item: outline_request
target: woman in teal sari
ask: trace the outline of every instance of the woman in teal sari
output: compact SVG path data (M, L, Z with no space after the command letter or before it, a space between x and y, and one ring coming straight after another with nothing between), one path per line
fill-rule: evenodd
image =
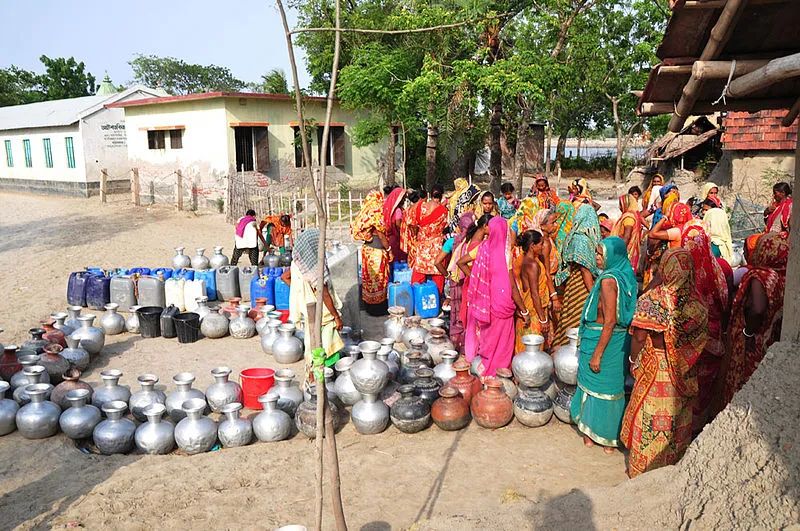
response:
M624 382L625 378L625 359L629 352L630 342L627 329L632 320L637 302L637 282L627 256L627 246L620 237L608 237L597 246L596 261L601 271L584 306L581 317L579 351L578 386L571 403L571 415L579 430L584 436L584 443L588 448L596 443L602 445L607 453L612 453L619 444L619 435L625 408Z

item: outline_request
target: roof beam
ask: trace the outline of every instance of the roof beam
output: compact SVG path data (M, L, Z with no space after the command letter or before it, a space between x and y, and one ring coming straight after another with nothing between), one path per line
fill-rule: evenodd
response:
M727 100L726 104L719 103L715 105L709 101L696 102L693 108L693 115L706 114L711 114L716 112L729 111L741 111L756 112L763 109L785 109L790 107L794 103L793 99L761 99ZM669 114L674 112L675 106L674 102L646 102L641 104L641 110L640 114L643 116L651 116L663 114Z
M741 98L789 78L800 76L800 53L772 60L765 65L751 72L736 78L729 84L726 90L726 95L733 98Z
M747 4L747 0L728 0L725 4L724 8L711 31L709 38L699 59L704 62L715 59L724 48L734 29L743 9ZM692 114L692 110L702 87L703 81L692 76L684 87L682 95L676 107L668 127L669 131L676 133L682 129L687 117Z
M800 98L798 98L792 106L786 116L782 120L782 127L790 127L800 113Z

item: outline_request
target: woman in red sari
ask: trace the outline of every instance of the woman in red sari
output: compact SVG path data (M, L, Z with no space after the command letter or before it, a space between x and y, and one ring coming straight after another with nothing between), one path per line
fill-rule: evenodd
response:
M410 222L411 244L413 251L409 251L409 266L412 270L412 284L424 283L428 279L434 280L441 294L444 286L444 277L436 267L436 259L443 244L443 232L448 223L448 208L442 204L444 192L443 186L437 184L432 187L429 200L421 201L413 208Z
M666 251L659 265L660 284L642 295L639 299L631 326L632 334L630 362L635 384L623 419L620 439L630 451L628 474L632 478L646 471L676 463L683 455L691 440L692 432L692 403L698 391L695 365L705 345L707 336L707 311L695 291L693 258L685 248Z
M526 310L517 288L513 275L510 251L508 244L508 222L500 216L495 216L488 223L489 230L488 239L480 246L472 268L467 296L469 306L465 339L465 357L470 363L477 355L482 359L478 371L481 376L494 376L497 369L509 367L514 353L515 339L515 310L529 323L530 313Z
M376 190L369 193L365 199L361 209L351 223L351 234L354 240L360 240L364 242L361 249L362 274L361 295L367 311L371 315L382 315L386 314L387 298L387 289L389 280L391 253L383 212L383 195Z
M406 193L405 189L396 186L384 194L385 198L383 205L383 212L384 222L386 229L386 235L389 241L392 255L392 262L405 261L407 257L405 252L400 248L401 232L401 228L403 216L402 204L405 199Z
M773 203L765 210L765 215L766 233L775 232L779 233L784 232L788 233L790 229L790 224L793 201L791 196L792 192L790 185L784 182L773 185Z
M763 358L768 347L779 339L783 310L783 303L789 247L788 234L766 233L758 239L755 250L751 258L748 271L743 277L733 302L731 314L731 323L727 333L732 344L729 358L721 370L720 378L723 382L722 402L720 409L730 402L734 395L749 379Z

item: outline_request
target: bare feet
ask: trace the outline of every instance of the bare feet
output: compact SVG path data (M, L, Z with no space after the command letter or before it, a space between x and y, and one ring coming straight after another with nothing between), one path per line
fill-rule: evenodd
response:
M589 437L585 436L583 437L584 443L584 445L588 448L590 448L594 446L595 444Z
M604 447L603 450L605 454L609 455L613 455L616 451L617 450L613 447Z

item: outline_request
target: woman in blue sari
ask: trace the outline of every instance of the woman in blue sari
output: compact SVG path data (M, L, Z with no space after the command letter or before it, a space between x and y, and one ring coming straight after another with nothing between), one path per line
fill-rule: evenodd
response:
M632 320L637 302L637 282L629 261L625 241L618 237L608 237L596 247L596 262L601 271L583 308L580 327L578 386L571 403L571 415L583 437L586 447L601 444L607 453L612 453L619 444L619 435L625 408L624 382L625 378L625 360L630 348L630 341L627 329Z

